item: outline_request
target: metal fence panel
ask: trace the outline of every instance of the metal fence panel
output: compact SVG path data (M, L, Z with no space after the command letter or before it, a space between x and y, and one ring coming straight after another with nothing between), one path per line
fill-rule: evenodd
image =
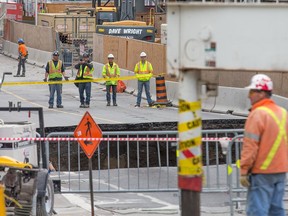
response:
M111 138L109 141L102 141L95 153L93 157L93 170L94 192L138 192L173 191L178 191L177 182L177 157L176 159L177 143L174 141L152 141L112 141L113 138L177 138L177 131L146 131L144 132L104 132L102 137ZM89 179L88 172L88 160L76 141L60 141L50 142L46 141L49 151L48 156L55 166L57 171L51 174L53 179L61 181L61 192L66 193L80 193L89 191L88 184ZM215 141L203 141L203 169L204 173L203 192L229 192L228 186L227 167L225 157L222 153L220 144ZM203 138L235 137L235 135L242 134L244 130L203 130ZM72 132L58 132L56 133L51 133L46 137L74 137Z

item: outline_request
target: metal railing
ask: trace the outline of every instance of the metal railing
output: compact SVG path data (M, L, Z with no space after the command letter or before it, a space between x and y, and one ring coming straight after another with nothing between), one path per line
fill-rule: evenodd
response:
M177 163L176 152L177 142L168 141L102 141L95 153L92 160L93 164L93 170L94 192L141 192L178 191L177 182ZM51 142L45 141L48 148L48 154L57 171L51 174L53 180L61 180L61 193L82 193L89 192L88 187L88 160L76 141L57 141ZM205 178L203 182L203 192L224 192L228 193L229 189L225 155L223 155L219 143L214 141L204 141L202 146L203 152L203 169ZM141 138L145 137L150 138L173 138L177 137L177 131L147 131L143 132L104 132L102 137L109 138ZM243 133L243 130L203 130L203 138L233 137ZM56 133L51 133L46 137L73 137L73 132L58 132Z

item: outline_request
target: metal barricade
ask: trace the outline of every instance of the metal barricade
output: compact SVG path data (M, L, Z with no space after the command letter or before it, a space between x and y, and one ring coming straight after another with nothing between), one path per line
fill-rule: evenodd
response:
M243 139L244 135L237 135L229 142L227 154L226 160L227 158L227 171L229 192L230 206L230 210L231 216L235 215L234 214L234 205L238 211L242 211L241 207L241 203L242 203L246 202L246 197L247 189L241 186L240 181L240 161L241 151Z
M168 139L177 137L178 131L150 131L138 132L103 132L103 137L111 140L101 142L92 160L93 164L93 170L94 192L141 192L178 191L177 182L177 164L176 151L177 143ZM49 157L57 171L50 174L53 180L61 181L61 193L82 193L89 192L88 184L89 180L88 175L88 160L76 141L67 141L46 141ZM221 147L216 139L222 137L233 137L243 133L243 130L232 130L203 130L203 142L202 146L203 152L203 170L204 174L203 189L203 193L220 192L224 192L228 194L229 188L227 173L227 167L225 155L222 154ZM113 138L167 138L167 141L112 141ZM57 132L48 134L47 138L54 137L74 137L73 132ZM211 140L208 138L216 138Z

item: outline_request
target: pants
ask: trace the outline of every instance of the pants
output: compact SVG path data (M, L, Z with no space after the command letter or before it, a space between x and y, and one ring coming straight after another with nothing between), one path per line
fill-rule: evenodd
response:
M53 106L54 102L54 97L56 91L57 94L57 101L56 99L57 106L62 104L62 95L61 97L62 91L62 84L49 84L49 88L50 94L49 102L48 103Z
M21 69L21 65L22 67L22 74L25 75L26 70L25 66L26 58L23 58L19 57L18 66L17 75L20 75Z
M278 174L254 174L250 176L250 187L248 188L247 199L247 208L246 210L247 216L285 216L285 212L283 204L283 200L286 181L286 173L280 173Z
M110 103L111 99L110 92L111 87L112 89L112 96L113 104L116 104L116 95L117 85L106 85L106 95L107 103Z
M79 85L78 90L79 88L80 103L84 105L84 103L88 105L90 105L91 89L91 82L88 82L84 83L79 83ZM86 94L86 101L84 95L84 94L84 90Z
M136 104L140 106L142 93L143 87L143 86L145 87L145 91L148 104L151 104L153 102L151 98L150 91L150 83L149 79L148 81L139 81L138 79L138 89L137 100Z

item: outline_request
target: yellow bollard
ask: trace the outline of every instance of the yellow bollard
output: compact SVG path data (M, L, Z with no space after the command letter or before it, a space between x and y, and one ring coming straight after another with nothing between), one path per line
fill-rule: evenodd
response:
M4 195L4 187L1 183L0 186L0 216L6 216L5 200Z

